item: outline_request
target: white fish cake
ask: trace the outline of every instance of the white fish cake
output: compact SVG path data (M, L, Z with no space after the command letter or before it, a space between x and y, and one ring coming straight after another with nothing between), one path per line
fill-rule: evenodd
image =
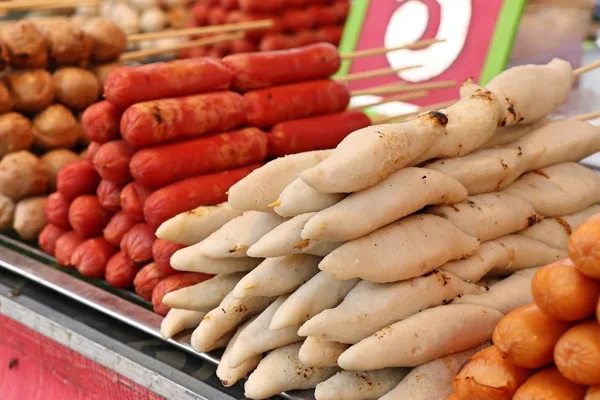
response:
M343 140L324 161L300 174L300 178L309 186L322 193L350 193L359 191L375 185L395 171L407 166L427 149L444 134L448 120L446 115L436 111L432 111L409 121L400 123L371 126L354 131Z
M304 340L297 333L299 326L290 327L276 331L269 331L269 325L275 312L288 297L282 296L275 301L253 320L239 335L235 344L231 350L228 359L229 367L235 368L256 356L277 348Z
M301 233L307 221L316 214L314 213L307 213L292 218L282 223L266 234L247 250L247 254L252 257L278 257L295 254L302 254L302 248L305 247Z
M299 352L299 360L305 365L311 367L329 367L337 366L337 360L342 353L350 346L341 342L330 341L310 336L305 339Z
M255 211L248 211L241 216L233 219L224 225L204 240L196 245L197 251L202 255L212 258L231 258L246 257L248 249L258 241L263 236L285 221L283 217L273 214Z
M206 313L206 312L177 309L171 308L161 323L161 334L166 340L185 330L196 328L201 322Z
M560 217L546 218L541 222L518 233L521 235L536 240L554 248L563 249L567 248L570 234L578 228L581 224L594 215L600 214L600 205L594 205L578 212Z
M310 319L300 328L299 335L308 336L345 343L354 344L383 328L430 307L440 305L462 294L473 294L481 292L480 286L467 283L447 272L437 270L425 276L403 281L391 283L373 283L366 281L359 282L346 296L340 305L334 308L325 310Z
M546 118L531 124L521 124L505 127L499 127L489 141L482 146L482 149L493 148L495 147L506 146L515 142L526 136L535 130L551 122L551 118Z
M216 307L235 286L245 274L245 271L231 274L220 274L210 279L197 284L170 292L163 297L162 302L169 307L179 309L208 312Z
M557 58L544 65L522 65L511 68L494 77L486 86L501 102L504 115L500 118L502 126L509 126L519 123L526 124L533 123L542 119L557 109L560 105L564 104L571 90L574 81L573 70L569 62Z
M325 257L319 265L320 269L341 280L357 278L379 283L394 282L420 276L429 272L452 260L459 259L472 255L479 248L479 240L464 233L450 222L440 217L428 214L407 217L365 236L346 243Z
M229 357L231 353L231 350L237 341L240 334L254 319L250 319L240 326L227 345L218 365L216 372L217 377L219 378L223 386L230 387L246 376L252 371L253 371L262 359L262 354L256 355L235 368L231 368L229 365Z
M298 358L298 353L302 343L297 343L281 347L271 352L261 361L256 369L249 377L245 384L245 396L251 399L266 399L285 391L291 390L310 389L314 388L317 384L326 380L339 371L339 368L331 367L327 367L317 368L304 366Z
M420 168L411 167L397 171L378 184L359 192L353 193L338 203L318 213L307 221L302 232L302 238L332 242L340 242L359 238L401 218L411 214L428 205L457 203L466 199L468 194L466 188L454 179L436 171Z
M365 370L373 370L390 367L414 367L444 356L469 349L490 339L496 325L504 315L498 311L490 308L467 304L448 304L425 310L379 331L351 347L342 354L338 360L340 367L346 370L360 371Z
M275 212L279 215L286 217L291 217L307 213L321 211L335 204L343 199L345 195L338 193L323 193L319 192L307 185L299 178L288 185L281 193L277 201L273 204Z
M228 194L228 202L235 209L245 211L256 210L254 211L272 212L273 210L269 205L276 201L283 190L287 186L297 178L301 172L316 165L328 157L330 150L323 150L300 153L278 158L253 171L248 175L230 188Z
M474 304L495 309L504 314L506 314L520 307L533 302L531 288L531 284L534 274L524 275L516 273L496 283L489 286L489 290L478 294L466 294L458 297L452 302L455 304ZM533 271L539 268L532 268Z
M482 242L490 240L531 227L541 219L530 204L519 197L505 193L488 193L468 197L466 201L456 204L442 206L428 207L425 212L445 218L461 229L464 233L477 238Z
M600 175L578 163L568 162L537 170L528 173L502 191L522 198L530 203L538 214L548 217L560 216L574 213L582 210L600 201Z
M329 254L346 242L328 242L313 240L304 240L302 245L302 253L309 254L323 257Z
M200 324L194 331L191 338L191 344L194 349L199 352L206 352L213 348L215 342L228 333L232 334L236 327L243 322L266 309L276 298L265 298L261 297L246 299L237 299L229 294L217 307L206 314Z
M479 351L490 346L492 344L487 342L471 349L446 356L426 363L415 368L392 390L379 400L398 400L402 399L419 400L423 400L444 399L453 392L452 382L461 367L468 359Z
M289 297L276 312L270 324L270 329L275 330L282 329L291 326L300 325L319 313L326 309L335 307L340 304L349 291L360 281L358 279L346 280L337 280L333 278L325 272L319 272L312 278L301 286L294 292Z
M325 381L318 384L315 389L315 396L316 400L364 400L377 399L384 395L395 387L408 373L411 370L407 368L387 368L382 370L357 372L351 371L342 371Z
M449 262L443 265L440 269L450 273L467 282L478 282L495 267L509 265L510 262L509 253L501 244L494 241L490 241L481 244L480 248L472 256L459 260Z
M162 223L157 229L156 234L157 238L168 240L175 243L190 246L200 242L232 219L242 215L242 211L233 209L228 203L222 203L215 206L202 206L197 208L177 215Z
M241 279L232 291L232 296L240 299L260 296L265 297L271 297L278 296L292 292L310 279L319 272L318 265L321 259L320 257L301 254L267 259L256 268Z
M180 271L197 272L212 274L228 274L249 271L253 269L261 263L264 259L246 257L240 258L225 258L217 259L207 257L201 254L196 244L176 251L171 257L170 263L173 268Z

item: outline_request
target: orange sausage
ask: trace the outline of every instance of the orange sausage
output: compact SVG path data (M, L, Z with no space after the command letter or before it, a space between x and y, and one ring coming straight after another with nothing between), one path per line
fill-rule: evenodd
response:
M594 314L597 302L600 295L600 282L585 276L576 269L570 259L563 259L555 262L539 270L535 275L532 282L532 292L534 300L538 306L545 314L554 318L566 321L577 321L588 317Z
M67 200L71 200L81 195L95 193L97 187L100 182L100 177L93 167L92 163L87 160L71 162L62 168L57 175L57 189Z
M112 182L102 180L97 189L97 195L100 203L103 208L107 210L116 212L120 210L120 198L121 194L122 186L116 184Z
M74 231L85 237L91 237L100 235L112 216L111 212L102 208L97 196L91 195L84 195L74 199L69 208L69 222Z
M586 387L571 382L563 376L561 374L553 364L539 371L530 377L517 391L512 400L539 400L543 399L554 400L583 400L586 392Z
M150 263L139 270L135 277L134 282L135 292L144 299L150 301L152 298L152 293L157 284L162 280L168 276L178 273L178 271L174 271L172 272L159 269L154 263Z
M495 346L505 359L516 366L533 369L539 368L552 362L554 346L564 332L570 328L570 324L547 316L533 303L512 311L501 320L496 327L493 334L493 342Z
M144 204L151 191L138 182L132 182L125 186L121 193L120 203L121 205L121 209L137 222L144 222Z
M48 224L41 232L38 238L38 242L41 249L47 254L53 256L55 255L56 248L56 244L58 239L65 231L59 227L51 224Z
M600 279L600 215L595 215L582 224L570 237L568 248L570 257L573 261L576 267L581 273L595 279Z
M76 232L72 231L67 231L60 235L56 241L55 252L55 257L59 265L66 267L72 267L71 258L75 250L85 239L81 235Z
M124 184L132 180L129 168L129 163L135 151L125 140L115 140L103 144L97 151L94 157L94 167L102 179L120 185Z
M123 110L116 107L108 101L102 101L89 106L82 115L81 120L82 128L86 137L91 141L100 143L104 143L119 138L119 123Z
M585 385L600 385L600 326L596 320L590 320L579 324L569 330L560 338L555 347L554 352L554 357L555 363L559 371L568 379L573 382Z
M459 398L474 400L510 400L517 390L529 376L532 372L528 369L514 366L505 360L496 347L492 346L488 348L480 351L473 356L463 365L456 376L453 381L453 389Z
M154 243L152 247L152 253L154 261L157 267L169 271L174 271L170 263L171 256L177 251L185 247L185 246L171 242L167 240L161 239L157 239Z
M104 278L106 265L110 259L118 250L102 237L96 237L85 241L76 248L71 258L71 262L83 276L93 279L99 279Z
M135 277L140 267L140 266L132 261L125 253L121 251L115 254L108 262L106 266L105 277L108 284L117 288L126 289L132 286Z
M156 237L152 228L146 224L137 224L126 233L121 241L121 250L133 261L137 263L147 262L152 259L152 247Z
M113 245L118 247L123 237L137 222L135 219L125 212L121 211L123 212L119 212L112 217L107 225L103 231L103 235L106 240Z
M45 203L45 213L46 217L50 224L52 224L64 230L72 229L68 218L70 203L60 192L56 192L49 195Z

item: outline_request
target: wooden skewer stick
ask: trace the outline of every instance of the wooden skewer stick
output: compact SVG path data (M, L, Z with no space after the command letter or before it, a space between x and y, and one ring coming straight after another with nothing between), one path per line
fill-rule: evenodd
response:
M26 10L41 9L64 8L73 8L81 4L99 4L103 0L17 0L15 1L8 1L0 2L0 10Z
M583 66L574 70L572 74L576 77L584 73L600 67L600 61L596 61L589 64Z
M376 118L373 119L372 122L374 125L379 124L384 124L389 123L401 118L404 119L421 114L428 111L438 110L447 107L456 103L456 99L452 101L448 101L421 107L417 110L412 112L404 113L388 117Z
M426 97L430 92L423 90L422 91L418 91L401 94L395 96L391 96L383 99L379 101L363 105L351 107L349 109L369 108L372 107L392 102L396 101L400 101L413 99Z
M391 85L387 85L371 88L352 91L350 96L367 95L369 94L374 95L383 94L400 93L421 90L437 89L453 87L456 86L456 81L452 80L447 81L442 81L417 84L406 84L404 83Z
M132 42L163 38L170 38L186 36L224 33L238 31L243 31L269 28L273 26L274 22L273 20L261 20L259 21L255 21L240 23L225 24L219 25L202 27L171 30L167 30L158 32L154 32L135 34L129 35L127 38L128 42Z
M418 68L422 67L422 65L415 65L411 66L397 68L387 68L377 69L350 74L336 78L334 79L340 82L348 82L375 77L382 76L391 75L396 73L402 71Z
M161 48L156 48L134 51L125 53L120 57L120 61L132 61L144 59L162 54L186 49L201 46L214 44L243 38L245 34L242 32L220 35L217 37L211 37L192 41L188 41Z
M383 54L399 50L408 49L418 49L426 47L432 44L443 42L446 40L444 39L428 39L413 43L395 47L391 48L378 48L361 50L341 55L341 60L351 59L376 55Z
M586 121L598 118L600 118L600 110L598 111L596 111L580 115L570 118L572 120L582 121Z

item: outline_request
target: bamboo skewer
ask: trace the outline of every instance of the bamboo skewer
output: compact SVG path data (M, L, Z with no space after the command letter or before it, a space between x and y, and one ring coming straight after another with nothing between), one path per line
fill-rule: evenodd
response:
M214 34L241 31L270 28L274 24L273 20L259 20L261 21L256 21L218 25L203 27L168 30L157 32L142 33L129 35L127 38L128 42L133 42L146 40L178 37L195 35Z
M341 55L341 60L351 59L376 55L383 54L399 50L408 49L418 49L426 47L432 44L443 42L446 40L444 39L429 39L391 48L378 48L361 50Z
M179 43L162 48L156 48L134 51L125 53L120 57L120 61L134 61L162 54L191 48L201 46L214 44L243 38L245 33L241 32L235 32L237 33L226 34L215 37L211 37Z
M580 115L570 118L572 120L582 121L586 121L597 118L600 118L600 110L598 111L596 111Z
M8 1L0 2L0 10L13 11L21 10L25 11L28 10L43 9L64 8L74 8L82 4L100 4L103 0L19 0L15 1Z
M589 64L583 66L574 70L573 71L573 75L576 77L584 73L600 67L600 61L596 61Z
M402 71L418 68L422 67L422 65L413 65L415 66L410 66L398 68L389 68L375 69L367 71L364 71L339 77L334 79L340 82L350 82L358 80L365 79L382 76L391 75L396 73Z
M376 87L352 91L350 96L386 94L409 92L413 91L435 89L447 88L456 86L456 81L452 80L447 81L442 81L417 84L411 84L411 85L404 83L380 86Z
M376 102L370 103L363 105L351 107L350 106L349 110L356 109L368 108L373 107L392 102L408 100L426 97L429 93L428 91L422 90L420 91L410 92L388 97Z
M457 102L454 100L434 104L422 107L415 111L396 115L388 117L374 118L372 119L373 125L389 123L401 118L403 119L421 114L428 111L438 110L447 107Z

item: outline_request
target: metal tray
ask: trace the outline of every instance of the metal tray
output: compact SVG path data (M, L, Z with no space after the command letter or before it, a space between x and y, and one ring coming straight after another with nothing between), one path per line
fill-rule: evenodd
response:
M87 280L76 272L58 267L54 258L47 255L36 248L0 233L0 266L27 279L31 280L59 293L159 339L164 340L160 333L160 328L162 317L152 312L150 304L131 292L112 288L102 281L96 280ZM220 362L220 353L197 353L190 345L190 332L185 332L173 338L166 341L178 348L216 365ZM314 392L310 390L281 393L280 397L291 400L314 400Z

